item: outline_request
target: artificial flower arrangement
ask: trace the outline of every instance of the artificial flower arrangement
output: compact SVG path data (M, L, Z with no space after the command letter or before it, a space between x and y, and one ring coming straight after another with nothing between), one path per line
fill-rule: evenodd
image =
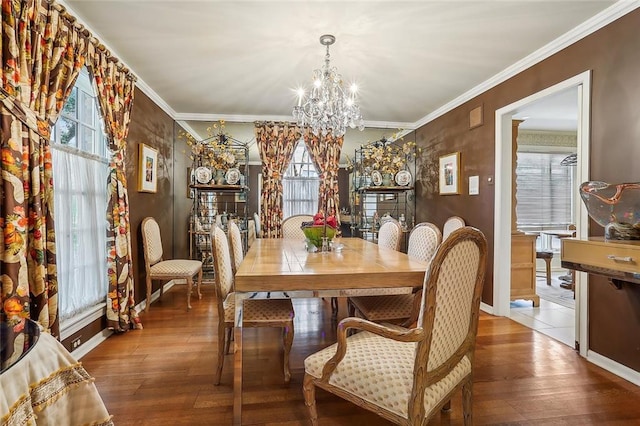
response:
M207 166L219 170L227 170L235 166L244 153L237 149L233 149L229 142L232 138L229 134L225 132L225 123L223 119L218 122L206 128L208 137L201 141L197 141L190 133L185 132L181 132L180 136L186 138L186 144L191 148L190 159L198 166Z
M313 216L313 222L303 222L301 227L308 241L317 248L322 248L323 237L327 237L329 241L334 238L337 232L338 226L337 218L334 214L328 215L325 220L324 212L322 210Z
M388 143L384 138L382 142L375 142L366 144L361 147L362 153L362 163L363 167L389 174L395 174L399 171L405 169L408 161L416 157L416 143L412 141L405 142L401 145L394 143Z

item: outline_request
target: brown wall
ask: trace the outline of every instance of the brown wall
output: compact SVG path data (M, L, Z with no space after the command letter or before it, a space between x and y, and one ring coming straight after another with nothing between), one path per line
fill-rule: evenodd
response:
M604 28L539 63L455 109L416 130L416 142L424 149L417 194L417 221L431 221L441 227L448 216L457 215L484 232L489 242L488 272L482 301L492 306L493 288L494 186L487 180L494 177L495 145L494 119L496 110L585 71L592 69L591 113L591 179L612 182L640 181L640 127L637 123L640 112L640 34L637 30L640 26L640 11L636 10ZM628 284L619 290L592 277L589 281L590 308L589 329L591 349L639 371L640 367L640 286ZM439 196L437 188L438 157L456 151L461 151L461 175L462 195ZM484 125L469 130L469 111L480 105L484 108ZM480 196L467 196L469 175L480 175ZM590 235L602 234L602 228L590 229ZM620 336L615 345L611 343L614 336Z
M173 198L174 184L174 123L172 119L142 92L136 89L130 124L126 157L126 169L130 210L131 235L133 272L135 283L135 299L137 304L146 298L144 258L142 252L142 246L140 226L143 219L148 216L153 216L158 222L161 231L163 250L169 257L173 256L174 238L174 202ZM156 193L137 192L138 149L138 143L144 143L158 150L158 188ZM159 288L161 282L154 282L154 290Z

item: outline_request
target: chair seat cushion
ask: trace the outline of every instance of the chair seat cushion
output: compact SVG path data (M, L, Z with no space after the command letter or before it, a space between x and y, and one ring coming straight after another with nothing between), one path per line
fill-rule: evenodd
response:
M158 262L150 267L150 273L153 278L160 278L165 277L169 278L184 277L191 277L198 273L202 267L202 262L195 260L188 260L177 259L173 260L169 260Z
M411 316L412 309L414 301L414 294L403 294L401 295L371 296L353 297L350 298L351 303L363 314L366 319L376 322L393 320L407 318Z
M346 355L336 368L329 381L330 384L404 418L408 418L408 406L412 385L416 343L399 342L362 331L349 337ZM471 363L465 356L444 378L426 389L424 403L427 414L450 393L471 371ZM321 378L323 366L335 353L337 343L306 358L304 362L306 373L316 378Z
M267 323L291 321L295 317L292 303L290 299L245 299L243 305L243 322L259 323L262 322ZM233 324L235 312L235 293L229 293L223 303L224 307L225 322Z
M361 296L384 295L411 294L413 290L411 287L404 287L400 288L392 288L362 289L340 290L340 296L346 297L351 296Z

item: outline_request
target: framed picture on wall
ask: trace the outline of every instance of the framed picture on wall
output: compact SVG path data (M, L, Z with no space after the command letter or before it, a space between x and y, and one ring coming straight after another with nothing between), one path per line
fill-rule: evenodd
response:
M155 193L157 192L158 170L158 150L151 147L143 143L139 143L139 150L138 173L138 192L144 192Z
M460 193L460 151L445 155L439 157L439 195L451 195Z

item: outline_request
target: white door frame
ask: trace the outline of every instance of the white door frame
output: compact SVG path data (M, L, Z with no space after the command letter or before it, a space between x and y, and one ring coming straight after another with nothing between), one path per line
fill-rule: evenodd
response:
M512 116L522 108L545 97L573 87L578 87L578 117L577 144L578 164L576 168L576 179L579 183L589 180L589 164L591 71L589 70L495 111L495 198L494 229L494 271L493 314L500 316L510 316L510 276L511 254L512 166ZM576 339L580 344L580 355L586 356L588 346L587 335L587 300L586 273L576 273ZM578 211L575 219L577 236L583 239L588 238L588 213L578 194L578 188L574 189L574 201Z

